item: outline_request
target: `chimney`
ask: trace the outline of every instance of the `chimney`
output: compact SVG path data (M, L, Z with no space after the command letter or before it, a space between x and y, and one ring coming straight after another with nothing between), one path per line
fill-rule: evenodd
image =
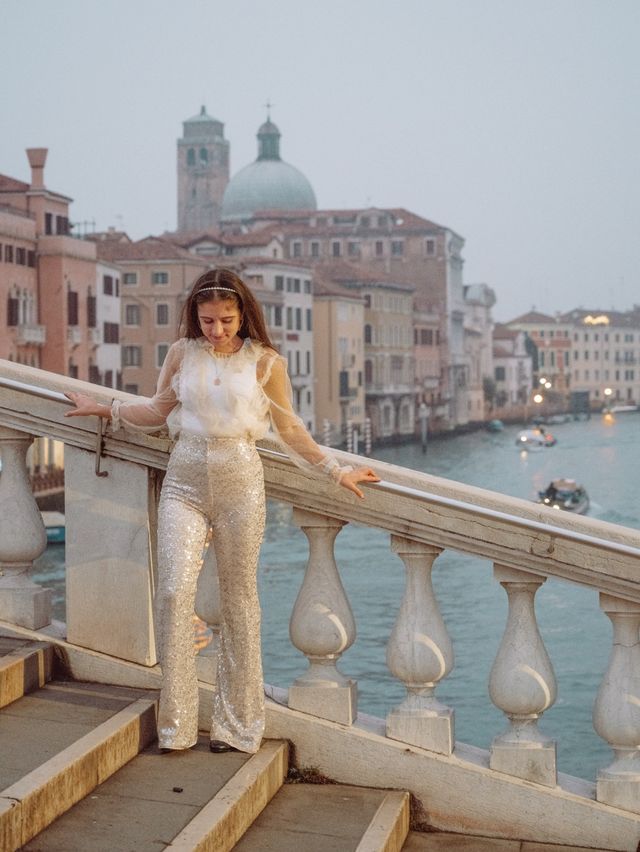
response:
M31 189L44 189L44 183L43 172L48 152L48 148L31 148L26 150L32 172L31 179Z

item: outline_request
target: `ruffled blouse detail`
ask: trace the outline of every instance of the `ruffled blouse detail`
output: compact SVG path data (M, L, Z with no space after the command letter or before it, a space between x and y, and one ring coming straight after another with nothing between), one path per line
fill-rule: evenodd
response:
M349 468L342 468L336 459L315 443L293 408L291 387L284 358L255 340L246 339L236 353L217 353L203 336L195 340L182 338L171 346L164 363L153 398L134 402L122 402L115 400L112 406L112 430L117 430L121 426L132 431L155 432L167 424L171 437L176 439L181 433L212 437L240 437L258 440L265 437L271 427L289 456L302 468L328 476L337 483Z

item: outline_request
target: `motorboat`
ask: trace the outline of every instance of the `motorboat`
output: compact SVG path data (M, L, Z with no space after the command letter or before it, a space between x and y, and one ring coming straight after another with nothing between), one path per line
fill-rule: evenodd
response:
M552 480L545 490L538 492L538 502L551 508L568 511L578 514L585 514L589 508L589 497L585 488L572 479L561 478Z
M494 433L502 432L504 428L504 424L502 420L498 419L493 419L487 422L486 427L487 431Z
M557 442L556 438L550 433L539 427L534 429L521 430L518 434L515 443L518 448L526 450L537 450L546 447L554 446Z
M61 544L65 543L66 530L65 517L63 513L56 511L42 511L41 513L45 527L48 544Z

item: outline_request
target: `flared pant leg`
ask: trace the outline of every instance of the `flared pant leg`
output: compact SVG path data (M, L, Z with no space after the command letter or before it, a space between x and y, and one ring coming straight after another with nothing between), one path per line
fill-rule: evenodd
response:
M201 512L179 499L163 496L159 505L158 529L159 574L155 605L158 654L163 676L158 715L158 739L160 748L185 749L195 745L198 735L198 687L194 648L194 633L193 620L197 581L202 565L204 547L210 524Z
M156 600L159 657L163 672L158 723L160 748L188 748L197 741L198 713L198 689L193 646L193 617L197 584L208 530L212 527L220 589L221 625L211 736L248 753L258 751L264 730L264 690L261 659L260 610L257 589L257 567L265 520L265 496L262 464L254 444L246 440L181 438L172 454L159 505L158 532L159 579Z
M257 572L259 553L264 531L264 491L257 484L252 486L248 507L246 493L241 508L225 514L222 522L214 524L213 537L219 580L221 613L220 640L210 739L223 741L242 751L253 753L258 750L264 731L264 687L262 666L260 629L261 615L257 590Z

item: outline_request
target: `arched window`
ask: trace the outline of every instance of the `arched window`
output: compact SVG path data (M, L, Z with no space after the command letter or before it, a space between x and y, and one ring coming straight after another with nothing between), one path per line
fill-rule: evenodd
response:
M208 163L208 152L206 148L200 148L200 150L199 154L201 163Z
M187 165L192 166L194 166L196 161L195 155L195 151L193 148L189 148L187 152Z
M371 340L372 336L371 331L371 325L369 324L365 324L364 329L364 342L367 344L371 344Z

